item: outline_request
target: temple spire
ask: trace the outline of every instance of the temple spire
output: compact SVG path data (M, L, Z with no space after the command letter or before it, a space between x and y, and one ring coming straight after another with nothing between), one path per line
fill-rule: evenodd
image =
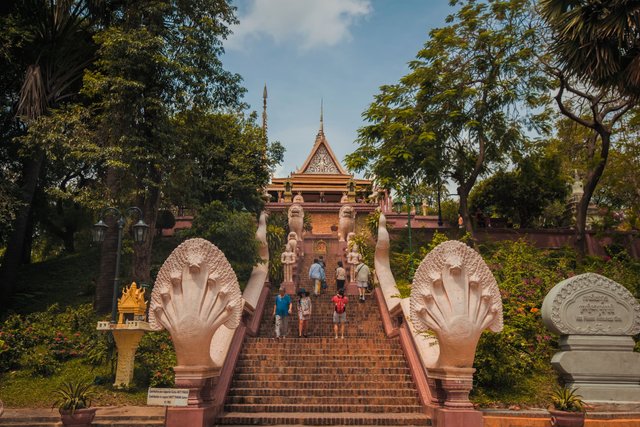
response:
M321 97L321 103L320 120L320 126L319 133L322 134L324 133L323 126L323 100Z
M265 83L263 91L263 104L262 123L263 139L265 143L265 147L267 143L267 88L266 83Z

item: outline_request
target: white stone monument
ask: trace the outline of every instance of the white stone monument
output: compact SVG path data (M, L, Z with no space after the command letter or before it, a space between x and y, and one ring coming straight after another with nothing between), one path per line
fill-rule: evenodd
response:
M176 388L190 388L189 405L197 406L210 399L210 393L216 381L220 368L213 360L210 351L213 337L217 329L223 325L230 329L235 329L240 323L243 307L243 300L236 276L225 256L215 245L205 239L198 238L185 241L174 250L161 267L152 292L149 316L149 324L153 330L168 329L174 344L178 366L174 367L176 375Z
M593 273L586 273L565 280L557 284L545 297L542 307L542 316L545 326L551 331L560 335L560 351L553 356L551 363L569 386L578 387L583 399L593 405L609 406L640 405L640 353L633 353L635 343L632 337L640 332L640 305L634 296L623 286L603 276Z
M411 321L418 331L432 331L438 339L440 351L434 368L429 369L428 378L434 388L440 388L445 394L444 408L472 411L473 406L468 397L472 384L474 370L473 363L477 344L482 332L486 330L497 332L501 331L503 326L502 305L501 297L495 278L480 255L464 243L457 241L447 241L434 248L423 260L415 273L410 300Z

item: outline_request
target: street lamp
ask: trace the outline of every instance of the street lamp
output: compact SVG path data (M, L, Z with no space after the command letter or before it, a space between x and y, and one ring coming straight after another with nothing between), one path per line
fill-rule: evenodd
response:
M134 212L138 214L139 221L133 227L133 238L136 243L142 243L146 240L149 231L149 227L143 220L143 214L140 208L136 207L130 207L124 210L124 214L116 208L112 207L107 207L102 211L99 221L93 226L92 233L93 241L97 243L101 243L105 240L106 232L109 227L103 220L107 215L111 215L117 218L118 234L117 243L115 275L113 287L111 323L115 324L117 316L117 294L119 286L119 278L123 231L125 223L125 216Z
M411 221L411 210L412 206L415 206L416 210L419 208L420 204L418 200L412 201L411 197L408 192L406 195L407 218L408 238L409 245L410 265L410 272L413 276L413 255L412 244ZM403 202L399 199L394 202L394 206L396 213L401 213L403 206Z

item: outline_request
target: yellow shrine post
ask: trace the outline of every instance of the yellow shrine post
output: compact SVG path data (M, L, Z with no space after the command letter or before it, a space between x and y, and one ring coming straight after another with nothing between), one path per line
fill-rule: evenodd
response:
M118 322L115 324L105 321L98 322L97 330L111 330L113 334L116 345L118 355L116 373L114 384L115 387L125 387L129 385L133 378L135 354L139 343L145 331L151 330L146 318L146 312L147 304L144 297L145 289L139 288L134 281L131 285L122 291L122 295L118 302Z

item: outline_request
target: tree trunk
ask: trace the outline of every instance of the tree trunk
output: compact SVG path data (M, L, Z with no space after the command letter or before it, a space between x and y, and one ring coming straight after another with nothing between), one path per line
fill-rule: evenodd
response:
M144 216L144 220L149 226L149 231L145 242L136 244L136 248L134 252L134 256L132 272L132 279L137 282L151 284L151 267L152 249L155 235L154 231L160 204L160 199L161 195L159 189L161 175L153 165L150 173L150 177L154 184L147 193L137 198L137 205L142 209Z
M597 125L595 129L601 140L601 148L598 161L593 168L587 173L586 182L583 188L584 192L577 206L576 217L576 234L575 247L577 251L578 263L582 263L587 251L586 238L586 225L589 205L598 183L604 171L607 162L610 145L610 137L611 133L608 128L602 125Z
M106 232L105 239L101 246L99 273L98 279L96 283L96 291L94 304L94 308L97 313L102 314L111 312L116 259L117 255L117 238L118 228L116 222L111 218L107 218L106 221L109 226ZM117 194L118 186L118 178L117 173L114 168L109 168L106 173L106 184L112 195ZM110 200L109 196L104 199Z
M9 297L13 292L17 278L19 268L24 258L25 242L26 233L30 230L29 225L33 201L39 178L45 159L45 154L42 150L36 149L34 155L26 161L23 174L23 184L21 188L20 199L21 205L16 214L16 218L13 225L13 229L10 235L0 269L0 294L3 296L0 299L0 308L5 308Z

